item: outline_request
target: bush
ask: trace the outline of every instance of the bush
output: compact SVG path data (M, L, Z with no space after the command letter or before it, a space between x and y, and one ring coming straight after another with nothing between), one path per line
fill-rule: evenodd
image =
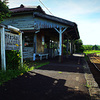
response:
M32 70L40 67L45 65L49 64L49 62L45 62L41 63L37 62L39 63L34 64L38 66L34 67L34 66L29 67L28 63L24 63L22 68L21 66L20 69L9 69L5 72L6 71L0 71L0 85L1 85L6 82L10 80L19 76L19 75L22 76L23 74L24 73Z
M22 65L24 66L20 68L22 69L9 69L5 72L6 71L0 71L0 85L4 84L3 83L8 81L12 79L13 78L15 78L20 75L21 75L22 77L23 73L30 71L34 69L34 67L30 67L30 68L25 64Z
M20 65L20 61L21 59L19 50L6 50L6 63L7 69L18 69L18 68Z

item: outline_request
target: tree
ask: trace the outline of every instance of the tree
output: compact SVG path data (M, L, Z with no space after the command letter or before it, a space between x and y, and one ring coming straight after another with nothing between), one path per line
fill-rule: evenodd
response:
M91 48L94 50L99 50L98 46L96 45L95 45Z
M83 45L85 51L86 50L92 50L93 46L91 45Z
M83 43L81 39L79 39L75 41L76 49L77 54L78 53L82 53L84 50Z
M3 21L4 18L10 17L10 12L8 6L7 7L8 0L4 0L2 1L0 0L0 24L2 20Z
M8 6L7 6L8 0L3 0L2 1L0 0L0 24L4 20L4 18L10 17L10 12ZM0 67L1 67L1 37L0 37ZM1 35L0 36L1 36Z

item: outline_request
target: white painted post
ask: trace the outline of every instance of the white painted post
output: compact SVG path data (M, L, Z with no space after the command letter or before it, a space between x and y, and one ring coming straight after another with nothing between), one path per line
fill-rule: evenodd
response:
M69 44L68 46L69 43L68 40L70 39L67 39L66 48L66 53L68 53Z
M37 60L36 59L37 47L37 34L35 32L34 39L34 52L33 57L33 61Z
M5 49L5 27L3 26L0 27L1 33L1 62L2 70L5 71L6 71L6 62Z
M61 62L62 57L61 59L62 53L62 36L63 32L67 29L67 27L65 28L64 29L63 31L61 27L60 26L59 31L56 27L55 29L59 34L59 62Z
M67 39L66 48L66 56L68 59L68 55L69 43L69 39Z
M73 39L71 42L71 46L72 50L71 48L71 54L73 54Z
M22 31L20 34L20 45L21 57L21 64L23 68L23 55L22 42Z
M71 46L71 41L70 43L70 54L72 50L71 49L72 49Z
M74 43L73 48L74 54L75 52L75 45Z
M62 31L60 27L59 36L59 54L61 57L62 53Z
M70 52L72 56L73 50L73 40L71 40L70 45Z
M74 43L74 54L76 51L76 45Z
M37 34L35 34L34 37L35 48L34 52L35 51L36 54L37 52Z

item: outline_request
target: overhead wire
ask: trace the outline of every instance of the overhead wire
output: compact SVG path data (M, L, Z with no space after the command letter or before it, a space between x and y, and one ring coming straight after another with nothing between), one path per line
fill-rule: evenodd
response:
M38 1L49 11L49 13L53 15L52 13L45 5L41 0Z

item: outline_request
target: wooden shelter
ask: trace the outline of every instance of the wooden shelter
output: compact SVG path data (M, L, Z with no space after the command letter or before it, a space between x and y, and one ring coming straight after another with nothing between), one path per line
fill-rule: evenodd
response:
M62 53L62 43L64 39L71 40L71 42L73 45L73 40L80 39L79 34L77 26L77 24L75 23L61 18L46 14L42 9L40 6L31 6L27 7L23 5L22 5L19 7L10 9L11 13L12 11L12 16L4 21L2 22L7 25L11 25L16 27L20 29L20 30L24 32L22 38L23 36L23 58L29 58L33 57L33 60L37 59L39 56L40 60L44 57L48 58L49 57L47 56L52 57L59 55L61 59ZM71 49L74 47L71 44Z

